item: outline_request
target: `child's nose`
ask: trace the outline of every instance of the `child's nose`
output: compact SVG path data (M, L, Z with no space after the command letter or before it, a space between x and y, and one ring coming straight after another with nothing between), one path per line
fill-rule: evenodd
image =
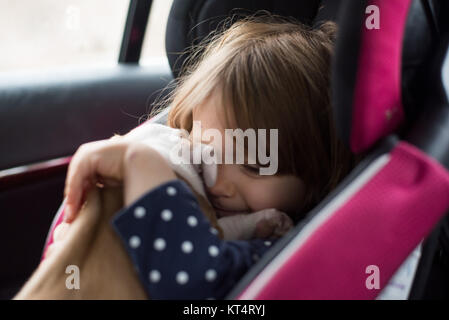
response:
M216 180L214 185L208 188L209 193L213 196L218 197L230 197L234 196L235 192L235 187L233 183L226 177L226 172L225 165L221 164L217 164L217 173Z

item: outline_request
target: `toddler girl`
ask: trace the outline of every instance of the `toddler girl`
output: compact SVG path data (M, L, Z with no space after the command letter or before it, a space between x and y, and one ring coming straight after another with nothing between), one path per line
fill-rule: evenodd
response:
M353 155L337 140L329 99L329 77L334 25L326 22L316 30L291 22L268 17L247 19L233 24L228 30L211 38L202 52L195 55L164 106L172 105L168 116L168 126L188 131L193 144L199 142L212 145L215 150L225 150L226 129L277 129L277 141L270 138L258 152L272 151L273 142L278 144L276 161L277 171L274 175L260 175L260 169L268 164L260 162L253 163L248 149L243 164L218 163L215 184L205 186L206 192L219 217L250 215L272 207L297 221L320 201L347 174L354 164ZM112 221L115 229L123 241L149 297L153 299L190 299L223 298L244 274L273 244L278 235L273 233L274 227L255 232L266 239L232 240L220 239L200 210L196 199L187 185L176 177L166 160L153 148L135 142L131 143L120 138L94 143L77 151L70 165L66 185L67 204L66 211L68 221L72 220L80 205L83 192L100 177L105 184L115 181L123 182L125 206ZM194 121L199 121L202 131L209 129L216 130L223 139L212 140L202 137L196 142Z

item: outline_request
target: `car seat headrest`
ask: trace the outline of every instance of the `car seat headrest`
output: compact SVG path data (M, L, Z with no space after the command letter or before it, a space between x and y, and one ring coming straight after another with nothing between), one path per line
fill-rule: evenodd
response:
M287 17L292 17L305 24L312 25L316 20L334 20L336 16L336 12L335 7L341 2L334 0L321 1L317 0L300 1L280 0L174 0L168 19L166 33L166 49L169 63L175 78L181 74L183 64L188 55L185 51L190 47L199 43L225 19L232 16L234 21L242 17L264 10L276 15Z
M341 137L351 148L355 152L362 152L368 149L380 139L393 132L400 125L404 118L401 84L402 46L405 28L411 0L387 1L378 0L368 1L349 1L344 3L341 13L332 73L332 98L337 128Z
M364 0L346 2L340 7L339 26L332 73L332 100L338 133L344 142L356 153L367 151L379 141L393 132L401 135L412 127L430 96L425 87L432 76L427 72L434 58L434 52L447 25L441 22L446 19L442 14L445 1L427 0ZM379 24L377 29L375 25L376 14Z

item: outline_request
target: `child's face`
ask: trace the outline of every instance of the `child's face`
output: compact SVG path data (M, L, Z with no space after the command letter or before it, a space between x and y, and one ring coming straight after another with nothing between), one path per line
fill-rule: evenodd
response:
M301 208L304 192L304 184L298 177L291 175L259 175L259 171L254 169L256 165L240 164L225 164L223 159L222 164L217 164L217 177L215 185L211 187L206 187L209 199L216 209L218 217L255 212L264 209L271 208L275 208L286 213L292 213ZM202 143L207 143L216 146L221 143L222 150L224 150L225 141L224 126L224 116L217 107L220 104L219 95L214 94L193 111L193 121L201 121L201 131L203 132L207 129L218 129L222 135L222 141L202 141ZM192 132L191 137L195 134Z

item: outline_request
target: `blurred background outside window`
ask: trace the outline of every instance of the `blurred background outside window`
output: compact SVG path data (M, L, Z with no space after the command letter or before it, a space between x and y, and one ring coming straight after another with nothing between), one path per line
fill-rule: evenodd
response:
M69 66L93 66L113 65L117 64L124 29L130 0L0 0L0 72L21 70L58 68ZM165 27L172 0L154 0L142 50L142 65L156 59L165 59Z
M153 0L152 7L145 35L140 62L143 65L151 64L155 60L166 59L165 40L165 35L167 20L173 0Z

